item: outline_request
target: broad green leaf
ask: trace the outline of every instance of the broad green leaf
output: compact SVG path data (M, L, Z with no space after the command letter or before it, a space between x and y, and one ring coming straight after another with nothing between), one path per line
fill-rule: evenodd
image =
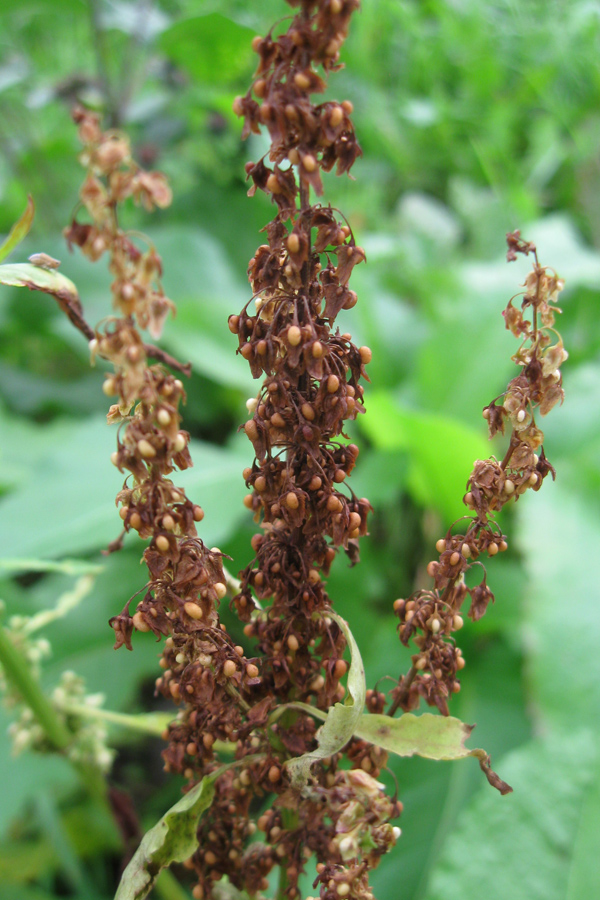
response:
M35 212L35 206L31 195L29 195L26 208L21 216L13 226L4 242L0 246L0 262L8 256L12 251L27 235L31 227Z
M159 871L174 862L181 862L188 858L197 848L197 839L196 832L200 818L213 802L216 780L232 764L226 764L204 778L186 794L145 834L139 847L124 872L114 900L142 900L147 896L155 882Z
M368 414L360 418L360 424L377 447L386 450L406 450L410 460L408 482L416 499L421 503L439 510L448 524L466 513L466 508L462 503L468 477L471 473L474 459L489 457L489 448L482 429L481 434L458 421L438 414L421 411L410 410L396 402L388 392L374 392L369 395Z
M425 900L461 900L484 897L488 900L589 900L597 895L600 842L596 817L590 834L585 834L596 802L591 795L597 790L598 752L593 738L588 732L579 732L571 727L568 732L549 732L544 739L532 741L502 759L502 767L516 789L507 803L497 803L491 791L479 791L460 817L432 874ZM576 886L597 886L591 893L573 893Z
M231 85L242 75L251 72L253 55L251 45L254 31L219 13L209 13L184 19L164 31L159 40L159 47L169 58L189 71L195 79L215 85Z
M72 281L54 269L48 269L28 263L20 263L16 264L0 265L0 284L23 287L48 293L68 303L77 303L79 299L78 291Z
M326 758L339 751L351 738L364 708L366 692L365 675L359 649L347 623L340 616L333 612L328 612L328 616L335 620L342 630L350 647L351 657L347 686L348 694L344 703L337 703L327 711L323 725L317 734L318 745L316 749L301 756L290 760L286 763L293 785L298 789L302 789L307 783L310 777L310 768L315 761Z
M483 750L465 748L465 741L470 735L474 726L467 725L458 719L425 713L419 716L407 712L398 718L381 715L362 715L354 732L356 736L400 756L410 756L417 755L425 758L439 760L456 760L471 756L476 758L489 781L503 794L511 792L512 788L501 780L490 768L489 755Z
M547 443L548 456L557 468L557 483L545 482L542 490L519 509L519 539L525 553L525 563L530 582L524 624L530 655L528 670L534 699L544 718L554 724L567 727L575 720L588 723L590 728L600 729L600 655L597 648L600 640L600 620L598 614L598 586L600 582L600 514L592 496L581 490L577 482L567 487L561 484L561 467Z
M17 489L0 500L0 529L3 533L2 552L5 557L49 556L78 553L102 548L118 536L121 524L113 500L126 478L110 464L110 455L114 448L116 432L101 417L63 425L45 455L43 451L43 429L36 429L39 445L39 464L32 468L26 481ZM184 487L192 499L201 504L207 514L199 532L204 539L214 545L226 538L247 513L242 504L244 488L241 472L249 457L245 454L193 441L191 451L195 464L193 468L174 475L174 483ZM138 544L141 552L144 545L133 536L128 541Z

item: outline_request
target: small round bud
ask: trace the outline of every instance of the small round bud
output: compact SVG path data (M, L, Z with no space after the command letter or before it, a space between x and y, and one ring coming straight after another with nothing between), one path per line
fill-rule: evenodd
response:
M372 352L370 348L365 346L359 348L359 351L363 365L368 364L372 359Z
M438 634L441 629L441 624L439 618L433 618L429 624L431 630L433 634Z
M187 615L194 620L198 620L202 619L204 614L202 608L198 604L191 601L187 601L184 605L184 610Z
M168 552L170 546L169 539L164 535L158 535L155 540L155 545L158 551L164 553Z
M394 613L395 612L397 612L404 608L404 606L405 602L403 598L398 598L394 601L393 606Z
M319 341L315 341L312 346L312 350L311 352L313 358L318 359L322 358L325 354L325 348L323 344Z
M506 479L504 483L504 492L509 496L513 494L515 490L515 486L514 482L510 479Z
M258 398L249 398L246 402L246 407L249 413L253 415L256 410L258 405Z
M317 162L315 158L312 154L307 154L302 157L302 162L304 169L308 172L314 172L317 167Z
M225 584L220 582L216 582L213 586L216 594L219 599L223 599L227 593L227 588Z
M300 247L300 239L298 234L292 232L287 239L287 247L290 253L295 254L299 253ZM291 327L296 327L295 325Z
M228 320L228 325L229 329L232 333L237 334L239 329L240 316L236 315L231 315Z
M451 566L456 566L459 562L461 557L460 556L459 552L455 551L451 554L449 562Z
M349 530L353 531L358 528L360 528L361 522L361 518L360 514L356 512L352 512L349 518L349 522L348 526Z
M187 444L186 435L182 432L178 432L173 444L173 449L175 453L179 453L183 451Z
M204 511L199 505L195 505L193 509L193 517L195 521L200 522L204 517Z
M426 568L427 573L430 577L434 577L440 564L436 561L430 561Z
M497 554L499 550L498 544L496 543L497 542L491 541L487 548L489 556L493 556Z
M245 423L244 430L248 438L252 441L256 440L258 437L258 428L255 421L252 419Z
M129 521L129 526L135 530L139 530L141 526L142 522L140 515L136 511L130 515Z
M463 557L466 559L470 558L472 554L469 544L465 543L463 543L461 547L461 552Z
M151 630L149 625L146 622L141 612L138 611L133 615L132 619L134 626L138 631L143 632L148 632Z
M473 495L471 491L468 491L464 497L464 501L467 506L473 506Z
M335 678L340 679L346 674L348 667L347 663L343 659L338 659L334 666L333 673Z
M251 509L253 508L253 496L251 493L246 495L243 499L243 503L246 508Z
M459 615L455 615L453 618L452 622L453 630L459 630L463 627L464 623L464 622L463 618Z
M337 469L334 474L334 479L333 479L335 483L341 483L345 480L346 476L346 472L342 469Z
M299 500L297 495L293 492L289 492L286 496L285 502L287 507L292 510L298 509L299 505Z
M335 393L339 389L340 383L339 377L334 374L330 374L327 380L327 391L330 393Z
M441 554L446 548L446 543L445 539L442 538L437 541L435 547L436 545L436 550Z
M137 449L140 455L144 458L150 459L156 456L156 450L152 444L146 439L142 438L137 443Z
M294 634L288 636L286 643L288 647L292 652L296 652L299 648L300 644L297 638Z
M308 403L302 403L301 410L303 417L309 421L314 421L316 414L314 408Z
M103 383L102 388L103 393L107 396L112 396L117 394L115 380L111 377L107 377Z
M266 186L269 191L274 194L281 192L281 187L278 179L275 173L271 173L268 177L266 182Z
M253 89L256 96L262 99L265 95L266 89L266 80L261 78L254 82Z
M319 490L322 485L322 479L316 475L312 477L312 478L308 486L309 490L314 491Z
M129 512L129 507L125 506L124 506L119 509L119 515L122 520L126 519Z
M526 412L524 409L520 409L518 412L516 417L518 422L521 423L525 420L526 416Z
M302 72L299 72L294 75L294 82L300 90L306 90L310 87L311 81L309 76Z
M171 422L171 417L169 413L165 408L160 408L157 414L157 420L160 426L167 427Z
M341 104L342 107L348 115L352 114L354 108L352 102L348 100L344 100Z
M335 105L330 109L329 118L330 123L334 128L341 124L344 117L344 113L340 105Z
M256 678L259 674L259 670L257 666L251 663L246 666L246 673L247 677L252 678Z
M538 474L534 471L530 476L528 480L528 482L531 486L535 486L538 482L539 478Z
M277 766L274 765L270 767L268 774L268 780L274 784L278 782L281 778L281 769Z
M466 662L462 656L458 656L456 661L457 665L457 669L461 670L461 669L465 668Z
M237 666L233 660L226 660L223 666L223 673L227 678L231 678L237 671Z
M296 165L300 162L300 157L297 149L291 148L288 153L288 159L291 164Z
M508 545L506 541L502 540L503 541L500 541L498 545L499 549L500 552L504 552L508 549Z
M167 514L162 517L162 526L165 530L172 531L176 525L174 518L169 514Z
M414 664L415 668L420 671L424 669L427 665L427 661L426 657L420 656Z
M287 339L291 346L298 346L301 340L302 336L300 328L295 325L293 325L288 328L287 335Z

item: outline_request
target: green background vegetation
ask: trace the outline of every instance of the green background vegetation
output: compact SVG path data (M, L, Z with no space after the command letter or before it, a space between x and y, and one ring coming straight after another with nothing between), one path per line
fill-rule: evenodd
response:
M373 350L366 415L352 432L362 451L351 483L377 508L360 567L350 570L340 558L328 584L337 609L358 636L370 683L406 670L408 655L397 640L391 603L421 584L435 541L461 512L461 499L474 457L503 453L502 441L488 445L480 409L503 390L514 369L509 357L516 347L499 314L527 272L527 262L505 265L504 233L517 227L538 245L541 260L564 276L565 404L543 421L547 453L559 475L502 515L510 551L487 566L496 603L481 623L465 625L461 643L467 663L451 712L477 727L472 745L485 747L515 794L502 798L488 786L472 759L452 764L407 759L393 765L404 807L402 839L372 878L377 900L587 900L600 895L600 689L599 618L600 472L598 284L600 276L600 4L591 0L365 0L344 50L345 69L331 78L331 96L352 99L364 157L353 169L356 180L326 178L326 199L344 211L368 255L352 279L360 301L339 323ZM289 10L281 0L110 0L3 0L0 16L0 233L7 232L32 192L38 209L33 231L12 261L42 250L62 260L62 271L78 285L89 322L109 314L109 279L102 261L94 266L67 251L59 234L74 210L82 171L75 163L78 146L68 109L76 98L100 107L129 130L140 162L167 171L176 197L170 209L150 217L132 208L124 224L150 233L164 260L166 291L178 305L177 319L167 322L162 345L194 366L184 424L193 434L195 468L177 479L206 510L201 537L232 555L234 572L247 564L253 527L243 506L242 468L250 462L250 444L236 431L256 390L225 321L247 301L246 266L272 213L266 197L247 199L242 164L267 150L266 137L239 143L240 125L230 109L234 95L245 91L254 67L249 41ZM90 370L86 344L46 296L6 287L0 291L0 548L3 559L84 557L105 566L91 594L70 616L45 630L54 651L42 678L49 689L67 667L86 677L88 691L103 691L110 710L152 709L158 649L150 634L136 636L134 653L114 652L107 622L142 585L141 542L130 536L122 553L102 558L99 552L120 530L113 499L122 479L108 461L116 436L106 425L100 370ZM105 899L115 892L119 847L63 759L28 755L13 759L5 732L11 714L0 710L0 900ZM112 781L130 792L147 828L178 798L180 783L161 774L160 743L114 731L119 752ZM0 569L0 592L9 613L28 614L51 605L74 581L62 574L31 575L25 565L17 578ZM241 630L226 609L223 619L241 643Z

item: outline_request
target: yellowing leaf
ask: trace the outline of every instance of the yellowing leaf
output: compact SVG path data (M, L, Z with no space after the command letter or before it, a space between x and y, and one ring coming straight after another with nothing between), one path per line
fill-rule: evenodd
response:
M48 269L28 263L0 265L0 284L11 286L21 286L51 294L66 304L79 304L79 295L73 282L54 269Z
M306 704L292 704L293 706L315 714L320 718L324 718L324 723L317 734L318 745L316 749L286 762L293 786L300 790L308 783L311 765L318 760L326 758L342 749L354 734L365 705L366 689L364 668L358 647L346 621L334 612L327 612L329 616L337 622L346 637L351 653L351 660L348 676L348 695L344 703L337 703L325 713Z
M0 247L0 261L7 257L12 251L27 235L31 227L34 218L35 208L31 195L29 195L26 208L21 216L12 227L7 237Z
M151 890L160 871L174 862L181 862L189 857L197 848L197 840L196 831L200 818L212 803L215 791L215 781L229 766L222 766L210 775L205 777L173 806L144 836L136 852L125 869L115 896L115 900L143 900Z

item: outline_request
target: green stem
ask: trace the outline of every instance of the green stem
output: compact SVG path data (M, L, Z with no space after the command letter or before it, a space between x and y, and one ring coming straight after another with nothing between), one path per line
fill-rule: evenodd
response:
M0 625L0 663L7 679L19 694L24 704L30 708L54 750L62 754L68 750L73 736L58 714L37 680L32 674L26 658L14 645L5 628ZM106 788L106 782L102 774L93 765L73 763L88 791L105 809L109 810Z
M7 633L6 629L0 626L0 663L5 673L7 679L14 687L35 716L55 750L61 752L67 749L71 741L71 734L58 715L30 670L28 662L22 653L15 647Z

